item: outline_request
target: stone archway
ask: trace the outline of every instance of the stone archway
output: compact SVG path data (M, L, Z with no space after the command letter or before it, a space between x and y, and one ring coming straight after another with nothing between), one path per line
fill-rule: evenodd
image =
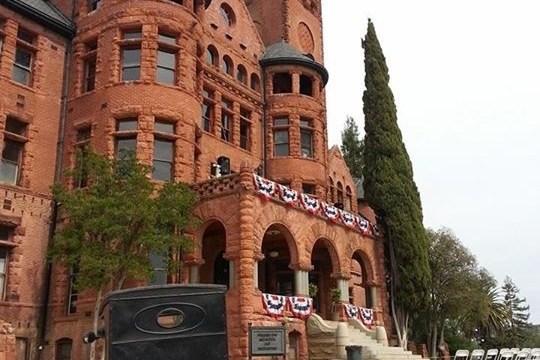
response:
M219 284L229 286L229 262L223 257L226 247L226 230L223 224L217 220L212 220L207 226L203 233L201 241L202 247L201 251L202 263L200 267L200 283Z
M369 260L363 252L356 250L351 259L351 277L349 281L349 302L360 307L372 308L374 305L374 297L372 283L373 285L373 274Z
M318 313L329 320L332 316L332 301L331 294L332 290L338 287L337 281L331 275L339 271L339 267L336 252L331 242L327 239L321 238L316 241L312 249L311 258L312 269L309 273L309 283L316 285L318 289L317 293L313 296L314 302L314 310Z
M296 248L294 248L294 242L290 233L286 227L280 224L272 224L266 231L263 238L261 246L261 252L264 256L262 260L258 262L258 287L262 292L267 293L290 296L295 294L295 288L296 288L294 271L290 265L297 256Z

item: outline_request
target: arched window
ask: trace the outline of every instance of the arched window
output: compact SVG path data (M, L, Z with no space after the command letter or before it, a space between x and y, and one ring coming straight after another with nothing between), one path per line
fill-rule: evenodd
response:
M254 73L251 74L250 85L251 89L257 92L259 92L261 91L260 84L260 80L258 75Z
M348 186L346 186L346 191L345 189L346 194L345 201L345 210L350 211L352 211L352 195L351 188Z
M328 197L331 204L333 204L335 201L335 189L333 180L330 176L329 181L329 192Z
M341 204L343 206L344 201L343 192L343 187L341 183L341 182L338 181L337 184L337 203Z
M209 45L207 48L206 53L206 63L209 65L217 66L218 64L218 54L217 50L213 45Z
M230 27L234 25L235 23L235 15L232 9L227 3L223 3L220 8L219 12L222 19L225 24Z
M55 360L71 360L72 343L72 339L66 338L62 338L56 341L55 352Z
M243 84L247 84L247 73L246 68L242 65L241 64L237 66L237 80Z
M222 60L221 65L221 69L223 73L233 76L233 70L234 69L232 60L229 56L225 55Z

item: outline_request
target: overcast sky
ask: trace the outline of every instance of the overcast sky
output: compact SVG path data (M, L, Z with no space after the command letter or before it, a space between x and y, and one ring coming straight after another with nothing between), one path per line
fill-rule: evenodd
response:
M347 114L355 118L363 135L362 93L364 89L363 58L360 39L365 36L368 18L372 19L389 67L390 82L398 111L398 123L415 172L415 180L421 194L425 226L437 229L443 226L450 228L467 248L476 256L480 265L492 273L501 286L505 276L510 276L530 306L531 322L540 324L540 52L540 23L535 1L465 0L442 1L424 0L322 0L325 49L325 63L330 75L326 89L328 112L329 146L341 143L341 134Z

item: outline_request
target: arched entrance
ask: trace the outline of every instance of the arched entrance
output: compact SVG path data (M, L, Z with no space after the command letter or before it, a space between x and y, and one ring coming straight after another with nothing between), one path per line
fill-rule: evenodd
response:
M202 248L201 255L204 262L203 263L200 268L200 282L205 283L226 285L229 286L229 263L223 256L226 246L226 230L222 223L218 221L213 221L208 225L203 234L202 239Z
M335 273L334 264L333 258L336 259L334 249L329 240L325 239L319 239L314 245L311 256L312 269L309 273L309 283L316 285L318 289L316 293L312 296L314 300L314 308L317 313L328 319L332 318L332 301L331 294L333 289L337 288L337 281L330 276L334 271Z
M267 230L264 235L261 248L264 258L258 264L258 286L261 291L265 293L290 296L295 294L295 282L294 271L290 268L291 256L286 236L291 236L283 226L275 225L271 225Z
M351 261L351 278L349 281L349 302L360 307L372 308L374 304L372 304L371 288L368 285L370 281L370 273L367 271L369 264L364 258L363 254L357 251L353 254Z

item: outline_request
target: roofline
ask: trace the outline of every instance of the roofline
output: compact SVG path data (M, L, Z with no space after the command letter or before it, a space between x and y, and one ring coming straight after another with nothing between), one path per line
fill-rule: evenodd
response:
M68 25L48 15L38 11L31 6L20 0L5 0L1 2L9 8L24 15L37 22L64 36L70 39L74 37L75 33L75 26L72 24Z
M305 59L294 57L280 57L276 58L262 59L261 58L260 63L264 68L264 66L279 65L299 65L308 67L313 69L318 72L322 76L323 84L326 85L328 81L329 76L328 72L326 68L320 64L309 59Z

